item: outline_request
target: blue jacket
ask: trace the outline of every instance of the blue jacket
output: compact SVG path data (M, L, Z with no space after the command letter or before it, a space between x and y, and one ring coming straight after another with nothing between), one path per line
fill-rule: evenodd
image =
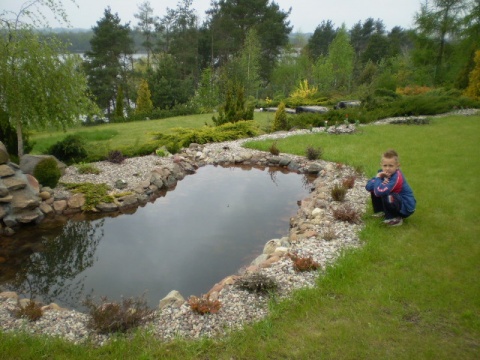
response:
M366 190L372 192L375 196L380 197L386 196L397 193L401 200L400 214L407 216L411 215L415 211L416 201L412 190L401 171L397 170L390 178L387 184L383 184L384 179L378 177L374 177L369 180L366 185ZM381 172L382 170L377 171Z

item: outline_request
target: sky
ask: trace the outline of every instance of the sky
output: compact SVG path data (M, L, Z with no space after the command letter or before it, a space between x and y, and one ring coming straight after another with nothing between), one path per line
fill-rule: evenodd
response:
M387 31L396 26L400 26L406 29L413 27L414 14L420 10L421 0L277 0L273 1L279 5L280 9L286 12L291 8L291 13L288 19L294 28L292 32L312 33L322 21L331 20L335 27L340 27L344 22L348 30L359 21L363 22L366 18L382 19ZM78 5L78 9L70 0L62 0L67 12L71 27L78 28L91 29L103 16L105 8L110 6L113 13L117 13L122 23L130 22L132 28L138 23L133 14L138 13L138 5L144 2L144 0L75 0ZM175 9L180 0L148 0L156 15L163 18L167 8ZM0 12L7 10L18 13L22 4L29 3L35 0L0 0ZM193 0L192 8L196 10L202 21L205 17L205 11L210 8L211 0ZM58 22L50 21L51 28L62 27Z

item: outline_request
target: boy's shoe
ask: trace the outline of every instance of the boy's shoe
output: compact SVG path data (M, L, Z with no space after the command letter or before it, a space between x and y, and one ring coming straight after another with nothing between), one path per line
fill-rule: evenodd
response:
M403 223L403 218L399 217L396 217L396 218L385 220L384 223L389 226L401 226Z
M371 216L375 218L380 218L385 216L385 213L383 212L378 212L371 215Z

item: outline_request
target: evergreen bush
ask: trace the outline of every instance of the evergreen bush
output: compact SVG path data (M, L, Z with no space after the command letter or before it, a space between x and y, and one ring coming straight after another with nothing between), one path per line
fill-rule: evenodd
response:
M56 143L49 148L48 153L55 156L58 159L65 163L70 164L83 161L87 158L88 153L85 147L85 142L79 135L74 134L68 135L62 140Z
M53 157L49 157L42 160L38 163L34 170L33 176L44 186L47 186L51 188L55 188L56 187L61 176L61 172L58 166L57 162Z

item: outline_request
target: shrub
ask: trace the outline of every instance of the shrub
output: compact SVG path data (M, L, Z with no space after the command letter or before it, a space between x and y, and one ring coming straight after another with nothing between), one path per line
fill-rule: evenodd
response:
M56 143L49 148L48 153L54 155L58 159L68 164L70 164L84 160L88 156L87 152L85 148L85 143L83 139L79 136L75 134L66 136L63 140Z
M98 168L91 164L85 163L81 163L76 166L78 173L83 174L96 174L96 175L100 174L100 170Z
M316 270L321 266L317 263L319 262L314 261L312 257L300 257L294 254L290 253L286 255L292 260L294 270L298 272L312 271Z
M152 151L153 152L160 146L166 146L168 151L173 154L178 152L182 147L186 148L192 143L202 144L235 140L245 138L257 136L260 132L257 124L253 121L240 121L233 123L228 123L215 127L205 126L199 129L177 128L173 128L169 134L159 133L153 133L154 139L158 141L155 147Z
M275 140L270 147L269 150L269 152L273 155L279 155L280 153L280 151L277 146L277 142Z
M37 165L34 170L33 175L43 186L47 186L51 188L55 188L56 187L61 176L61 172L59 168L56 160L52 157L48 157L40 161Z
M321 147L317 147L315 148L311 146L308 146L306 150L306 156L308 160L316 160L321 158L323 154L323 150Z
M189 304L192 310L197 313L202 315L208 313L212 313L212 314L216 313L220 310L221 306L220 301L216 300L210 300L208 296L200 296L202 297L191 296L188 301Z
M351 206L350 205L346 205L333 210L333 214L334 218L341 221L345 221L351 223L359 223L360 221L360 216L358 212Z
M31 322L35 321L39 319L43 316L43 311L41 308L41 304L33 300L31 300L24 306L22 306L18 301L16 306L12 311L13 316L17 318L26 318Z
M288 130L288 126L287 115L285 109L285 103L281 102L278 107L277 111L276 111L274 120L273 125L273 131L286 130Z
M112 162L110 163L121 164L125 159L125 158L120 150L113 150L111 151L110 151L107 157L107 161Z
M340 202L344 201L346 196L347 190L347 188L343 186L339 186L337 183L332 189L331 191L331 195L334 201L338 201Z
M239 279L235 284L239 288L248 291L252 293L269 293L275 291L278 287L278 286L274 279L265 275L261 273L252 273L244 276Z
M348 189L352 189L354 186L356 178L355 176L349 176L344 179L343 178L342 184L344 188Z
M106 297L102 297L99 304L95 303L91 297L87 297L83 304L88 308L90 317L88 324L89 328L93 329L102 334L121 332L123 333L133 328L143 324L147 321L153 312L153 310L149 309L144 298L136 298L122 299L122 303L113 302L109 302Z

